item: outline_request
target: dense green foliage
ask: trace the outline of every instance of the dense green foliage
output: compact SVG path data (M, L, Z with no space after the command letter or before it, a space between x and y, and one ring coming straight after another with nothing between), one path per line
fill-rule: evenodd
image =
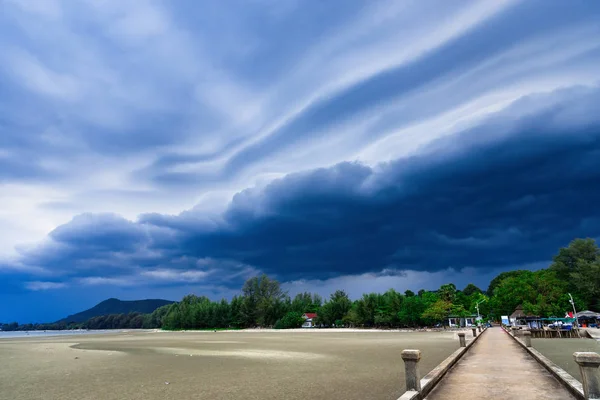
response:
M304 322L303 313L295 311L291 311L286 313L283 317L276 322L274 326L275 329L287 329L300 328Z
M169 304L157 310L151 314L132 313L124 314L111 314L98 316L91 318L85 322L75 323L74 322L68 323L61 321L53 323L31 324L19 324L15 322L8 324L0 324L0 330L5 331L64 330L83 329L103 330L110 329L143 329L160 328L162 325L162 318L168 310Z
M316 323L328 326L343 325L342 319L347 316L351 309L352 303L345 292L341 290L337 290L335 293L331 294L330 299L317 311L318 315Z
M575 295L576 292L581 304L585 304L589 308L600 310L600 250L594 239L576 239L570 243L568 247L560 249L559 253L555 256L552 264L549 269L554 272L557 278L566 283L566 289Z
M112 314L94 317L90 319L81 325L81 328L86 329L140 329L144 327L144 323L145 315L138 313L131 313L127 314Z
M11 323L0 323L0 330L5 331L24 331L43 330L41 331L50 330L59 330L80 329L80 325L75 323L69 324L62 322L53 323L31 324L32 323L24 324L18 324L16 321Z
M549 268L536 271L517 270L502 273L492 280L486 293L471 283L459 291L454 284L444 284L436 291L419 290L417 294L409 290L402 294L392 289L384 293L368 293L353 302L343 290L335 291L325 303L317 294L301 293L291 299L281 288L279 282L264 275L249 279L242 288L241 293L230 301L223 300L216 302L203 296L187 295L180 302L162 306L150 314L130 313L115 315L96 316L83 323L68 325L64 322L36 325L0 324L2 330L69 329L75 328L102 329L162 328L167 329L211 329L261 327L292 328L302 326L304 312L317 313L316 324L323 327L343 326L392 328L445 325L448 316L467 316L476 314L478 304L480 313L485 319L499 320L501 315L510 315L518 305L522 305L525 312L543 317L554 316L563 316L566 311L572 310L568 294L572 293L578 310L589 309L600 310L600 251L593 239L575 239L568 247L560 249Z

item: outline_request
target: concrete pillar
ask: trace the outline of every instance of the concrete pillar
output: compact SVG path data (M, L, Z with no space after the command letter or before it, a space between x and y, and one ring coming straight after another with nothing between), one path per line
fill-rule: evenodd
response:
M459 338L460 347L466 347L465 333L461 332L457 334Z
M579 366L582 378L582 382L585 399L600 399L600 355L593 352L576 352L573 354L575 361Z
M525 331L523 332L524 338L524 340L526 347L531 347L531 332L529 331Z
M482 332L482 327L480 324L478 327L479 332Z
M511 334L514 336L516 336L517 327L513 326L511 328Z
M414 390L413 391L421 392L420 377L418 369L418 364L420 360L421 356L420 350L406 349L402 351L401 355L405 365L405 373L406 391Z
M477 335L477 328L473 327L472 329L473 337L475 338Z

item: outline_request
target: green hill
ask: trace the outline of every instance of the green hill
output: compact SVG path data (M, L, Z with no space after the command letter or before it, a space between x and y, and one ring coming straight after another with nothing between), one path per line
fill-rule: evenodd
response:
M84 322L94 317L112 314L126 314L134 312L147 314L152 312L162 306L174 303L173 301L158 299L150 299L130 301L124 301L114 298L110 298L87 310L69 316L57 322Z

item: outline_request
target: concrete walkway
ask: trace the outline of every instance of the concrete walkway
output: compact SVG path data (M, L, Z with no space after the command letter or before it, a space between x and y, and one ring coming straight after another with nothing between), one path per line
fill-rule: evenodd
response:
M499 327L495 327L487 330L440 382L425 399L430 400L454 400L516 398L521 398L530 400L539 399L576 399L556 379Z

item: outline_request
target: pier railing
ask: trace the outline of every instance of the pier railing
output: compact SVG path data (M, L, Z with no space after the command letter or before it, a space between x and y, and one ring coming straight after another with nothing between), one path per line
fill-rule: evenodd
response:
M530 355L546 369L577 398L583 400L600 400L600 355L593 352L575 352L573 356L575 361L578 365L582 376L582 382L579 381L532 347L531 332L527 331L521 331L522 339L517 336L517 330L502 327L508 335L527 351ZM406 392L397 400L423 400L447 373L469 349L481 335L473 328L472 340L466 341L466 333L458 333L460 347L422 379L419 374L418 365L421 358L421 350L413 349L407 349L401 352L405 367L405 380Z
M402 352L402 357L405 367L405 380L406 392L397 400L421 400L425 398L442 378L469 349L487 328L472 328L472 340L467 342L466 338L467 334L463 332L458 332L459 348L443 361L436 367L421 379L418 369L418 365L421 358L421 351L417 349L407 349ZM479 329L480 335L476 334Z
M537 361L553 375L576 397L583 400L600 400L600 355L593 352L575 352L573 355L575 362L578 364L582 378L581 382L554 363L534 348L531 341L532 332L525 330L520 331L523 340L518 337L518 330L512 326L510 330L503 326L503 329Z

